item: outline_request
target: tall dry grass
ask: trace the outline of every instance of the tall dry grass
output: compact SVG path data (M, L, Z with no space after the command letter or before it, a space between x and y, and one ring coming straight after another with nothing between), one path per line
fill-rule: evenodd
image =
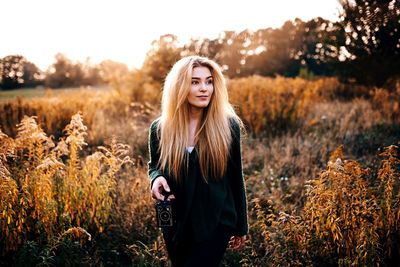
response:
M65 136L57 142L48 137L37 123L34 117L24 117L18 125L17 135L14 139L0 132L1 149L0 156L1 175L0 180L1 199L0 206L1 213L0 222L2 234L0 240L3 254L20 248L23 243L33 238L45 243L70 227L75 226L97 231L101 233L108 222L112 205L112 197L116 189L116 175L123 165L133 163L127 153L127 146L119 143L114 140L107 147L99 147L97 151L85 157L80 156L85 145L86 127L83 123L82 115L78 113L72 116L70 123L65 128Z
M142 155L146 153L147 149L146 141L147 135L142 129L147 127L157 110L157 106L153 106L148 102L132 102L130 95L130 91L107 89L98 90L94 88L81 88L80 90L64 91L58 93L57 90L48 90L45 96L41 98L29 99L19 98L5 102L0 104L0 125L3 132L9 136L15 137L17 133L17 124L22 120L24 116L35 116L37 121L45 132L57 139L64 135L63 130L70 121L70 118L79 111L85 116L85 124L88 130L86 138L88 145L84 151L89 151L98 146L104 145L107 139L113 136L129 145L131 155Z
M400 85L392 92L381 88L353 87L339 83L336 78L326 78L309 81L299 78L286 78L280 77L272 78L253 76L229 81L229 93L231 102L235 105L240 116L244 121L250 132L255 136L271 135L273 136L282 132L294 131L321 123L338 123L345 127L352 122L354 126L365 128L375 123L399 123L400 113L399 103L400 99ZM340 108L347 103L355 108L350 111L354 114L350 116ZM320 105L327 105L331 108L320 111ZM345 129L338 129L333 124L331 130L339 130L341 135ZM369 118L365 121L356 121L359 115L362 119ZM370 118L363 114L364 110L371 114ZM339 120L347 119L347 125ZM345 111L349 111L348 106Z
M392 257L399 257L398 243L400 239L398 228L400 171L399 148L395 146L388 146L382 154L381 167L373 174L370 169L362 167L357 161L345 159L341 146L332 153L326 169L320 173L318 178L310 180L306 184L307 189L304 206L286 212L278 209L273 197L261 196L254 198L254 214L252 238L253 256L257 255L253 261L260 265L268 263L272 266L390 266L394 264Z
M398 228L399 180L398 148L400 137L399 115L400 89L390 91L380 88L353 87L341 84L333 78L310 81L278 77L274 79L254 76L229 81L230 98L246 125L248 134L243 141L243 159L249 204L250 239L242 252L227 251L223 266L348 266L352 265L391 266L400 257ZM159 112L159 87L136 72L135 76L113 81L116 89L107 91L82 90L73 94L56 96L53 91L43 98L28 100L21 99L1 104L0 163L1 186L0 217L2 252L10 251L0 263L27 262L29 258L34 264L68 264L168 266L165 248L160 233L155 226L153 201L150 196L146 171L148 126ZM113 135L129 147L112 140ZM335 149L343 144L346 152Z

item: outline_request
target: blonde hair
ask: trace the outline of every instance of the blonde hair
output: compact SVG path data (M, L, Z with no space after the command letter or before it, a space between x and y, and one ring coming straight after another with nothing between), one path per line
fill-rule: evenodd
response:
M160 150L160 156L159 167L171 175L179 182L183 173L181 171L187 171L188 163L188 154L184 151L189 144L189 116L190 106L187 99L191 86L193 68L202 66L207 67L210 71L213 78L214 91L211 97L208 107L204 108L202 117L195 134L196 149L198 154L199 162L202 175L207 183L209 178L217 180L225 174L229 156L229 151L232 139L231 129L229 120L233 118L241 123L233 108L229 102L227 89L224 76L219 65L213 61L207 58L198 56L189 56L181 59L175 63L166 78L163 89L162 102L162 111L159 124Z

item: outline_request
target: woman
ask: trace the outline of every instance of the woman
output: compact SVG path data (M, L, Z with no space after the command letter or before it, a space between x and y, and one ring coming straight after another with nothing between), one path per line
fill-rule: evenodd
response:
M173 266L218 266L228 245L232 249L238 249L243 246L248 232L247 217L247 209L244 180L242 172L240 134L242 123L229 103L225 81L220 67L212 60L197 56L188 56L176 62L167 76L163 90L161 116L150 125L149 140L150 160L148 164L152 195L156 200L164 200L164 193L169 193L168 200L172 202L175 221L173 227L162 229L169 257Z

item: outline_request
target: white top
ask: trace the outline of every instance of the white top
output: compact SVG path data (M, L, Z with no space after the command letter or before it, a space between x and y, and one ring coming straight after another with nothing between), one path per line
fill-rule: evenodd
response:
M194 147L195 146L188 146L190 147L186 147L186 150L190 153L193 151Z

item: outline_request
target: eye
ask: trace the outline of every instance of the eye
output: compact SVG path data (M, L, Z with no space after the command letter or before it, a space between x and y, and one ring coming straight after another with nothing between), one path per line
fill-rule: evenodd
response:
M211 79L207 80L207 84L210 85L214 84L213 83L213 81L214 80Z
M193 85L197 85L199 82L196 80L192 80L191 84Z

